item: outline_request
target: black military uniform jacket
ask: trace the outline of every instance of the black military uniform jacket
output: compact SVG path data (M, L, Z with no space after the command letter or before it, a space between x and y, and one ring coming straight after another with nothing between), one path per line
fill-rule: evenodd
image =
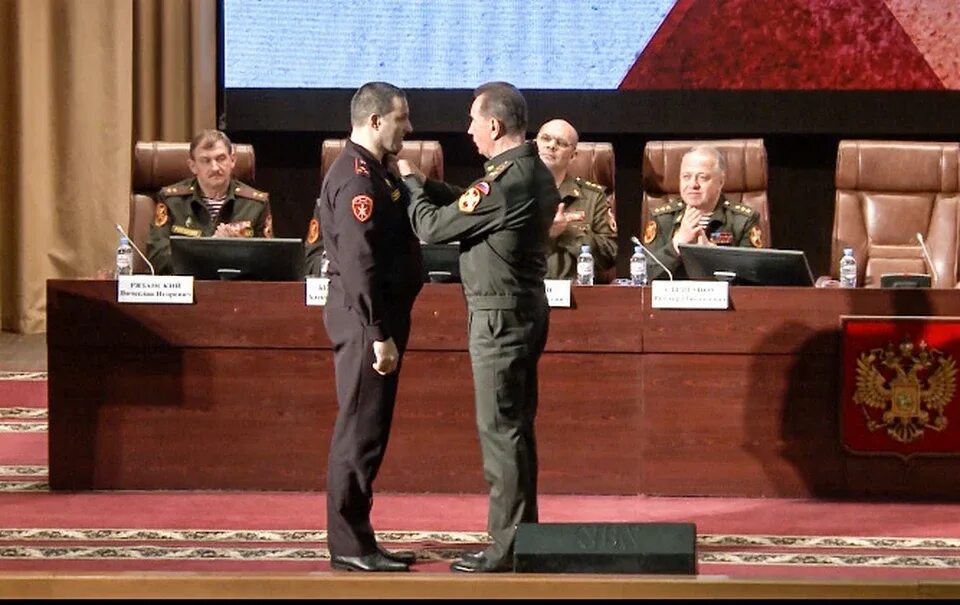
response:
M348 139L344 148L328 170L308 233L307 246L316 246L320 228L329 263L330 293L327 304L337 296L342 297L343 304L357 313L366 332L374 340L383 341L391 336L384 320L387 303L410 306L423 285L422 255L419 241L414 235L407 217L408 196L405 189L367 149Z
M719 245L744 247L751 246L760 248L764 246L761 230L759 226L759 213L751 207L729 201L721 194L706 231L706 236L710 242ZM661 262L669 268L676 278L688 278L680 258L672 243L673 235L680 224L686 204L679 197L651 210L651 218L644 227L643 242ZM647 262L649 280L659 279L668 277L661 267L653 260Z
M155 209L155 217L148 236L147 255L157 274L172 274L169 236L209 237L213 235L218 224L245 222L250 224L245 228L245 234L251 237L273 237L272 218L268 194L236 180L231 180L226 193L226 199L215 222L211 218L210 214L202 198L202 191L196 178L190 178L161 189Z
M542 297L545 272L548 230L559 202L559 196L553 176L540 159L535 146L526 143L498 155L483 164L487 174L464 189L433 180L421 185L417 179L408 177L403 180L412 193L409 216L416 234L429 244L459 241L461 277L467 302L472 309L512 309L524 303L523 297L539 292Z
M576 277L576 264L582 244L589 244L594 260L596 273L600 274L614 266L617 254L617 236L610 218L608 199L608 193L604 187L581 178L568 176L558 187L561 200L565 205L565 212L583 212L584 219L568 223L567 229L551 242L547 262L547 277L553 279L571 279Z

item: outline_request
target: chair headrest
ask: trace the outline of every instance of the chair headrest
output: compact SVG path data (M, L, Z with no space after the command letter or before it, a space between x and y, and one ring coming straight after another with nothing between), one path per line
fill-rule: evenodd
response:
M932 192L953 193L958 191L958 180L960 176L960 143L862 140L844 140L839 143L836 168L836 188L841 189L893 192Z
M613 145L607 142L578 142L577 151L568 168L568 174L577 177L599 184L607 188L608 192L613 193L615 189L615 161Z
M735 192L758 191L767 189L767 156L763 139L727 139L721 140L650 141L645 146L643 163L643 185L645 190L656 193L673 194L679 193L679 182L680 166L683 155L692 148L699 145L709 145L714 147L724 156L727 166L723 192Z
M192 176L187 162L189 158L189 142L139 141L134 146L132 169L132 191L143 191L152 193L161 188ZM234 144L236 163L233 178L250 184L255 181L255 156L253 146L249 144Z

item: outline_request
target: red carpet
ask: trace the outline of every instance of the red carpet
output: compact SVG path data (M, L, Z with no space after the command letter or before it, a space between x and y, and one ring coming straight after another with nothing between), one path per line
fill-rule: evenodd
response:
M46 447L45 384L43 380L0 380L0 571L329 571L323 493L227 492L114 492L50 493L46 485ZM683 521L697 524L699 575L738 578L960 580L960 504L868 503L801 500L726 498L681 498L542 495L541 520L545 522L634 522ZM448 573L448 562L462 549L474 549L485 540L486 496L478 494L381 494L375 500L374 519L382 543L390 548L415 550L419 559L414 571Z

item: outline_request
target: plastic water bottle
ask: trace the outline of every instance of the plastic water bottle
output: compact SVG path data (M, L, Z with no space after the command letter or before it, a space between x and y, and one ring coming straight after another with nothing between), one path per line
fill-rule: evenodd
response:
M577 285L594 285L594 260L588 244L583 244L577 261Z
M121 275L131 275L133 272L133 249L127 237L121 235L116 253L116 261L115 276L118 277Z
M634 286L642 286L647 284L647 268L645 254L643 249L640 245L634 247L634 252L630 259L630 266L631 284Z
M853 253L853 249L848 247L844 249L843 256L840 260L839 272L840 282L840 286L844 288L855 288L857 284L857 263Z
M323 250L321 255L320 268L320 277L329 278L329 259L325 250Z

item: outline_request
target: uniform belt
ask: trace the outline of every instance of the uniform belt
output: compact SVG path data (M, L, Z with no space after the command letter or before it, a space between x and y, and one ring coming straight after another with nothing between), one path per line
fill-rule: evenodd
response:
M537 304L539 300L545 300L545 295L524 293L525 294L483 295L472 295L468 296L468 305L471 310L509 310L533 306Z

